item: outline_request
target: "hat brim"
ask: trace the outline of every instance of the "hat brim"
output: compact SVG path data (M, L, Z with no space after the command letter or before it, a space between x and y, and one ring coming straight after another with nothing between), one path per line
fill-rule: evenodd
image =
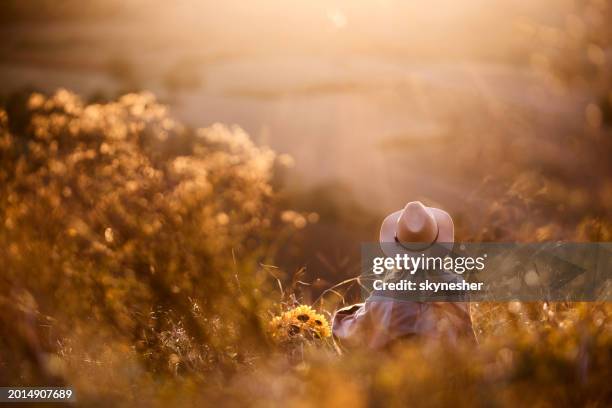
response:
M450 215L446 211L431 207L426 207L433 215L438 227L438 235L434 243L421 250L416 249L412 250L405 247L396 241L396 233L397 223L403 211L399 210L387 216L383 221L380 232L380 246L385 255L392 257L398 254L409 254L413 255L422 253L427 254L435 253L436 255L440 252L452 251L454 240L454 224Z

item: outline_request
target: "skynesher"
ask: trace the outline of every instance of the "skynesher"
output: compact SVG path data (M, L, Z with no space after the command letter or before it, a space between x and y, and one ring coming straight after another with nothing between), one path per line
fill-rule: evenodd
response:
M402 280L390 282L386 282L382 280L375 280L373 283L373 289L379 291L417 291L415 290L432 292L445 291L478 291L482 290L483 282L468 282L464 281L456 282L437 282L426 280L422 282L413 282L409 280Z

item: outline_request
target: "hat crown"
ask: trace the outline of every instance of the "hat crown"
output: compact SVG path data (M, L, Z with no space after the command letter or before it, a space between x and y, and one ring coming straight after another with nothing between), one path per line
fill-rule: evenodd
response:
M438 226L435 218L429 209L423 205L420 201L415 201L407 204L398 219L396 229L396 239L403 244L419 243L426 244L432 244L436 240L438 233Z

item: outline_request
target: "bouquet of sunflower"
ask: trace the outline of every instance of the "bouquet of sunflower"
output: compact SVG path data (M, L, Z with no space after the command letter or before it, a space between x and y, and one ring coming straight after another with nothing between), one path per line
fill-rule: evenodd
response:
M326 318L321 314L316 312L311 306L305 305L300 305L292 309L286 311L279 315L272 318L268 326L268 331L271 338L276 344L284 344L306 340L318 341L327 338L331 336L331 328Z

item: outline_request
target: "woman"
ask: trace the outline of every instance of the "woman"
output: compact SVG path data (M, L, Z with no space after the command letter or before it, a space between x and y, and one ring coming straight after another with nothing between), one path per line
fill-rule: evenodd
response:
M401 339L419 337L455 342L461 339L466 339L471 342L476 342L467 302L422 302L388 298L374 291L364 303L354 305L338 310L334 316L332 328L333 333L343 344L378 349L385 348ZM395 212L386 217L382 224L380 234L380 246L387 257L394 257L398 254L438 256L451 252L454 240L454 224L449 214L442 210L425 206L419 201L409 203L401 210ZM457 278L448 274L448 280Z

